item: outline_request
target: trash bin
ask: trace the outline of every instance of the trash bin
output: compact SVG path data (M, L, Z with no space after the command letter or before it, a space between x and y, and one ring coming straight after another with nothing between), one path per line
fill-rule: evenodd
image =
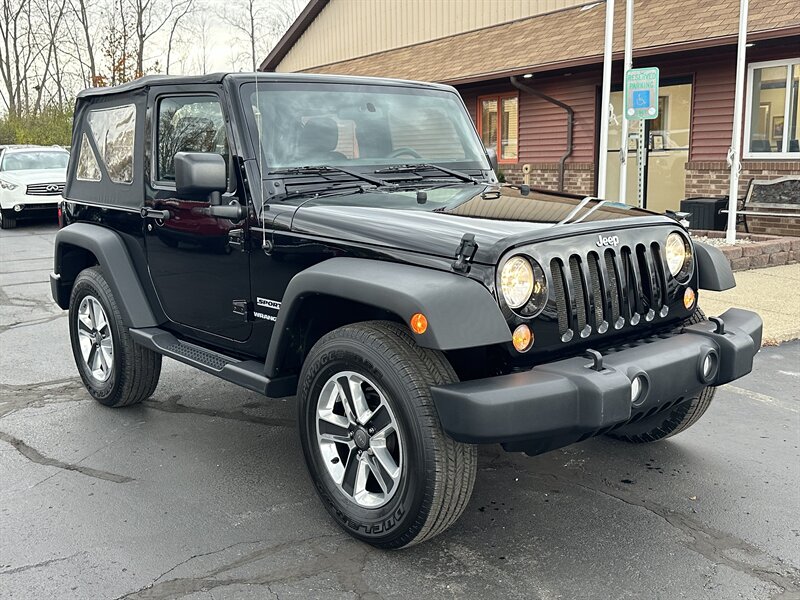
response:
M690 213L688 220L690 224L690 229L711 230L721 231L725 230L727 221L727 214L719 212L728 207L728 197L718 197L714 198L706 197L693 197L682 200L680 210L683 212Z

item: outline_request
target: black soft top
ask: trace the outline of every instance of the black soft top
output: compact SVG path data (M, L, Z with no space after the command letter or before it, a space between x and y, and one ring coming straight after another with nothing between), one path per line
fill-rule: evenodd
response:
M254 73L215 73L203 75L181 75L177 76L169 75L148 75L124 84L111 87L89 88L79 92L78 98L96 98L115 94L134 93L150 87L162 85L219 84L226 80L230 80L236 83L258 82L288 82L292 81L303 82L335 83L371 85L395 85L445 90L452 90L451 86L440 84L385 78L351 76L303 73Z

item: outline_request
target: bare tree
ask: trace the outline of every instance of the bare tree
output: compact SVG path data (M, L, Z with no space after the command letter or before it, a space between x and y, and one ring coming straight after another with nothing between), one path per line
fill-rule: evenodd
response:
M135 52L136 60L136 72L139 77L143 75L145 71L144 63L145 59L145 47L149 40L160 32L176 15L181 13L185 16L191 4L191 0L128 0L135 22L136 48Z
M260 61L272 46L298 15L304 3L299 0L230 0L218 14L222 20L243 37L248 47L251 67L254 72Z
M43 46L42 58L44 62L39 80L35 87L36 95L33 112L38 113L42 107L48 80L52 78L55 82L59 95L61 90L61 75L58 63L58 44L59 32L66 9L66 0L37 0L32 5L38 10L38 20L47 30L47 38Z
M98 74L95 56L95 44L91 34L91 25L90 16L87 10L87 4L86 0L72 0L72 9L82 30L88 63L90 85L94 86L98 85ZM79 57L80 55L80 46L76 45L76 49Z
M170 74L171 61L172 53L177 31L181 23L184 19L195 6L194 0L187 0L183 6L183 8L179 8L174 17L171 26L167 44L166 63L165 70L166 74Z

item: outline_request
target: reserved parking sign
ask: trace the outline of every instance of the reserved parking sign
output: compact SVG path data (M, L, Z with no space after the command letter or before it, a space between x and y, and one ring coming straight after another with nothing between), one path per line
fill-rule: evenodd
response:
M658 117L658 103L659 71L657 67L629 69L625 77L625 118L629 120L654 119Z

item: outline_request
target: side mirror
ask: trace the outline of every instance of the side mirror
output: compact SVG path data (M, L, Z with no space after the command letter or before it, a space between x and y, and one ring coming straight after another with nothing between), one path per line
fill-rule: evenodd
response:
M497 153L495 148L486 148L486 153L489 160L490 165L496 176L498 172L498 160Z
M218 205L220 201L220 195L227 190L227 180L225 159L220 155L215 153L195 152L177 152L174 157L176 188L176 193L179 198L189 199L210 200L211 205Z

